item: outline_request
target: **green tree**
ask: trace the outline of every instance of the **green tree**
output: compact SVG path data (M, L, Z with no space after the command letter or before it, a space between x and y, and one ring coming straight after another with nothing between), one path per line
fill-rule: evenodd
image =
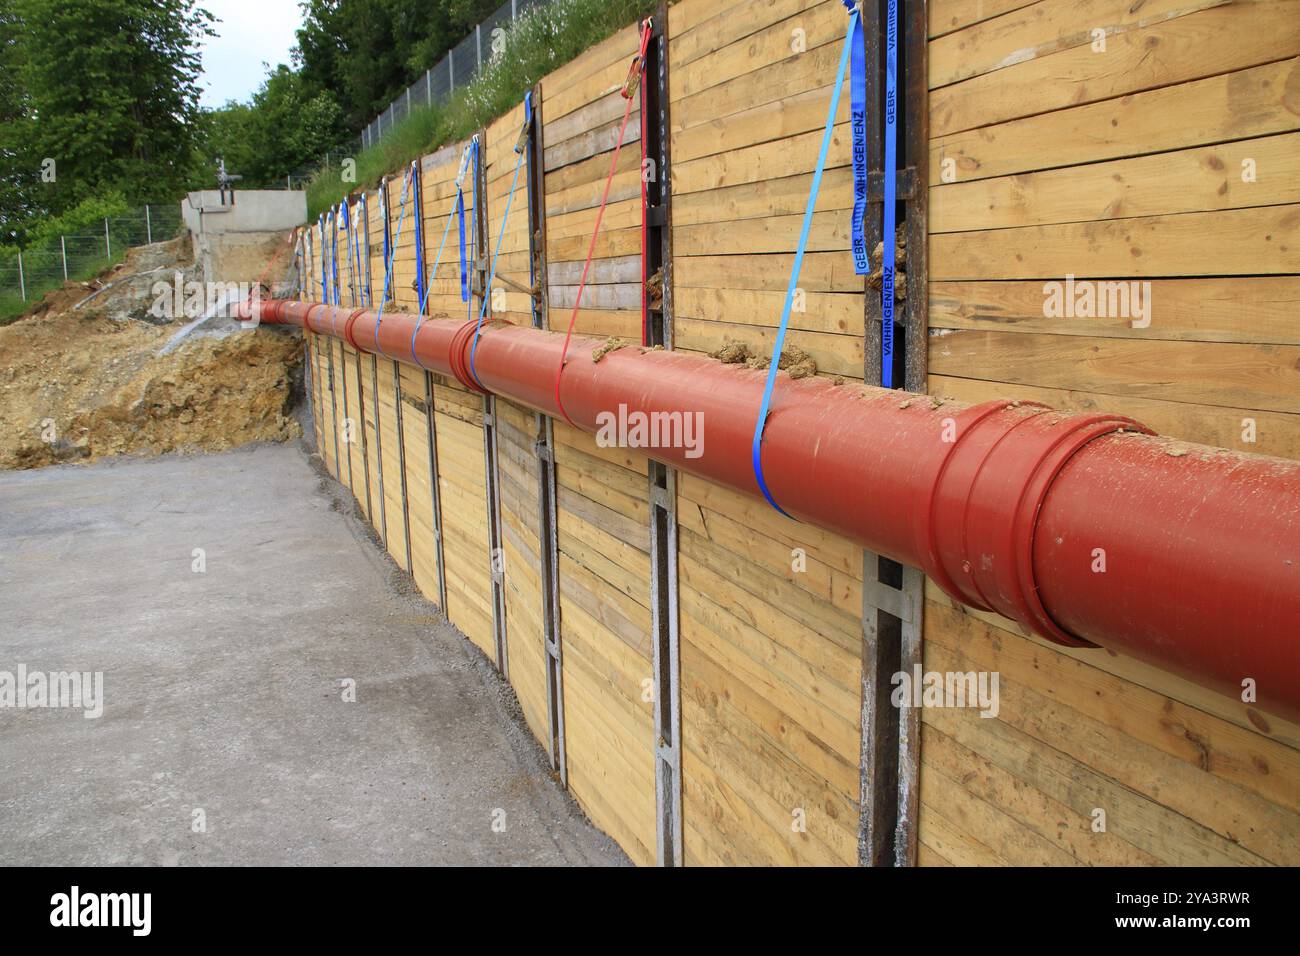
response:
M331 91L311 91L300 75L283 64L269 71L250 104L230 103L210 115L205 136L205 186L218 158L224 158L228 170L243 176L241 187L282 186L286 175L303 171L319 160L320 156L344 138L340 109Z
M39 204L40 161L26 132L27 100L22 79L22 60L23 48L19 42L20 22L12 0L0 0L0 243L10 243L24 240L28 221Z
M29 155L54 160L55 180L39 189L41 211L57 214L96 194L117 188L131 204L162 197L174 198L192 172L197 138L201 132L198 77L200 72L199 42L211 33L211 15L190 0L8 0L14 19L17 77L26 99L17 117L4 117L0 143L18 137L28 145Z
M331 91L339 103L346 126L353 131L360 129L473 29L475 25L500 6L501 0L302 0L303 24L298 32L295 64L309 89Z

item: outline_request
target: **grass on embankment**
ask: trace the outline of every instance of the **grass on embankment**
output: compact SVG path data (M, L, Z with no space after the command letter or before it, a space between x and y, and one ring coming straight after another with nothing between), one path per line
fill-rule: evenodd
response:
M659 6L657 0L556 0L527 12L507 28L505 53L442 104L412 109L409 116L385 132L380 142L356 155L356 183L342 181L339 166L319 169L307 186L309 222L359 186L370 187L384 175L393 172L422 155L465 138L514 107L533 86L547 74L629 24L653 12Z

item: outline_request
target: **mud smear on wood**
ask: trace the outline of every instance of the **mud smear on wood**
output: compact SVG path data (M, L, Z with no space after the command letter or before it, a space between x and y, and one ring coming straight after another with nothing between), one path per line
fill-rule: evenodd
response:
M744 364L748 369L765 370L770 367L770 357L755 354L746 344L738 342L727 342L719 349L709 353L710 357L726 364ZM793 379L799 379L815 376L818 370L815 360L805 351L796 347L782 350L778 365L779 369L786 372Z

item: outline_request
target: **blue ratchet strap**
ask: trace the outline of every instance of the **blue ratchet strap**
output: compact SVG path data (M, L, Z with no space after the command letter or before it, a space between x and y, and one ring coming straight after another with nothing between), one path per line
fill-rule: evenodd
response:
M412 334L411 345L412 357L416 364L423 368L423 364L419 360L415 350L416 338L426 313L427 298L436 279L450 229L451 224L456 217L457 209L454 204L448 213L442 235L432 268L425 284L417 316L417 322ZM471 148L468 144L462 154L461 168L456 180L458 193L460 188L460 183Z
M851 248L856 275L868 275L872 270L864 225L868 199L866 69L862 22L860 15L855 21L850 40L851 47L850 68L852 163L854 185L854 202L851 226ZM844 0L846 7L852 8L851 0Z
M346 196L340 205L341 224L345 234L345 254L349 273L351 272L351 231L348 204ZM336 271L339 275L338 281L341 301L341 288L342 270L336 263ZM337 251L334 256L337 258Z
M369 291L366 271L362 267L362 250L365 246L365 253L368 258L369 250L365 240L368 234L368 219L366 195L364 191L360 196L357 205L358 222L355 248L357 275L358 298L357 305L363 307L368 304Z
M355 307L361 304L362 293L360 285L360 214L358 202L356 210L350 208L349 215L351 226L348 235L347 253L348 257L348 267L352 297L351 305ZM353 219L352 214L355 210L357 218Z
M318 217L318 222L321 240L320 245L321 272L322 300L329 305L328 274L328 264L325 222L326 222L326 213L321 213Z
M452 221L456 218L456 211L454 207L449 212L434 263L424 289L424 295L420 304L420 314L424 315L428 296L433 282L436 278Z
M517 157L512 180L491 261L487 285L482 296L480 311L471 348L470 372L475 381L478 382L475 366L476 351L484 319L487 311L496 269L511 206L526 152L516 146ZM527 118L524 126L527 130Z
M334 214L334 225L331 232L331 269L334 303L337 307L341 303L341 295L340 276L337 252L337 237L339 226L339 214L336 207Z
M888 20L886 42L885 139L882 281L881 292L881 385L886 388L893 388L895 301L896 165L898 4L897 0L888 0Z
M334 259L334 304L340 307L343 302L343 270L338 263L338 230L343 228L343 252L347 252L347 199L338 205L337 220L334 227L334 250L330 257Z
M815 207L833 134L835 119L838 112L845 73L848 65L853 37L858 34L859 18L858 9L854 6L850 8L849 21L832 95L822 142L804 214L801 231L769 367L763 396L754 431L752 446L752 464L757 483L768 503L781 514L790 517L776 502L766 486L761 459L762 440L793 302L810 232Z
M475 211L477 208L478 136L472 138L468 153L462 160L462 166L457 178L457 189L456 206L459 225L459 241L461 292L462 302L470 303L470 272L467 261L464 193L461 181L467 168L472 174L472 185ZM470 221L470 241L473 246L474 232L474 221Z
M398 231L395 238L391 243L391 248L386 248L386 267L383 293L378 311L375 328L375 343L377 351L386 358L393 358L384 352L379 342L379 332L382 322L383 313L390 288L396 250L399 244L404 222L408 187L411 180L411 169L408 169L407 174L404 178L400 202L399 221ZM385 246L390 247L387 229L385 235Z

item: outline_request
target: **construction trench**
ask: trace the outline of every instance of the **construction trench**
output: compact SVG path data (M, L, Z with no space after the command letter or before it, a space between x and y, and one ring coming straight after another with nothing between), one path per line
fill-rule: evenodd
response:
M634 863L645 865L1283 865L1300 863L1300 34L1296 0L1231 3L1025 3L679 0L553 71L504 117L352 195L294 237L299 298L260 297L242 311L251 338L301 330L310 434L317 456L389 556L508 685L557 782Z
M511 683L557 774L594 822L640 864L876 864L1283 863L1299 861L1300 483L1295 313L1300 222L1289 143L1299 123L1300 27L1294 3L1163 11L1102 10L1112 58L1094 57L1068 3L1017 12L940 2L866 9L861 27L841 2L750 5L683 0L554 71L510 115L354 195L300 235L301 298L250 307L249 321L304 330L314 422L323 463L352 493L391 555ZM919 689L931 677L998 681L994 707L954 706ZM1206 67L1192 52L1249 15L1269 21ZM1144 120L1162 110L1210 108L1227 89L1221 128ZM1096 71L1160 45L1179 55L1121 75ZM1233 185L1241 156L1273 155L1267 181ZM1078 299L1091 277L1133 279L1132 315L1114 310L1117 279ZM1203 230L1229 230L1236 241L1209 254L1188 243ZM1046 136L1079 125L1114 131L1095 140ZM1051 313L1052 281L1071 294L1069 313ZM1241 428L1262 417L1270 437L1250 440ZM885 72L890 35L899 43L894 81Z

